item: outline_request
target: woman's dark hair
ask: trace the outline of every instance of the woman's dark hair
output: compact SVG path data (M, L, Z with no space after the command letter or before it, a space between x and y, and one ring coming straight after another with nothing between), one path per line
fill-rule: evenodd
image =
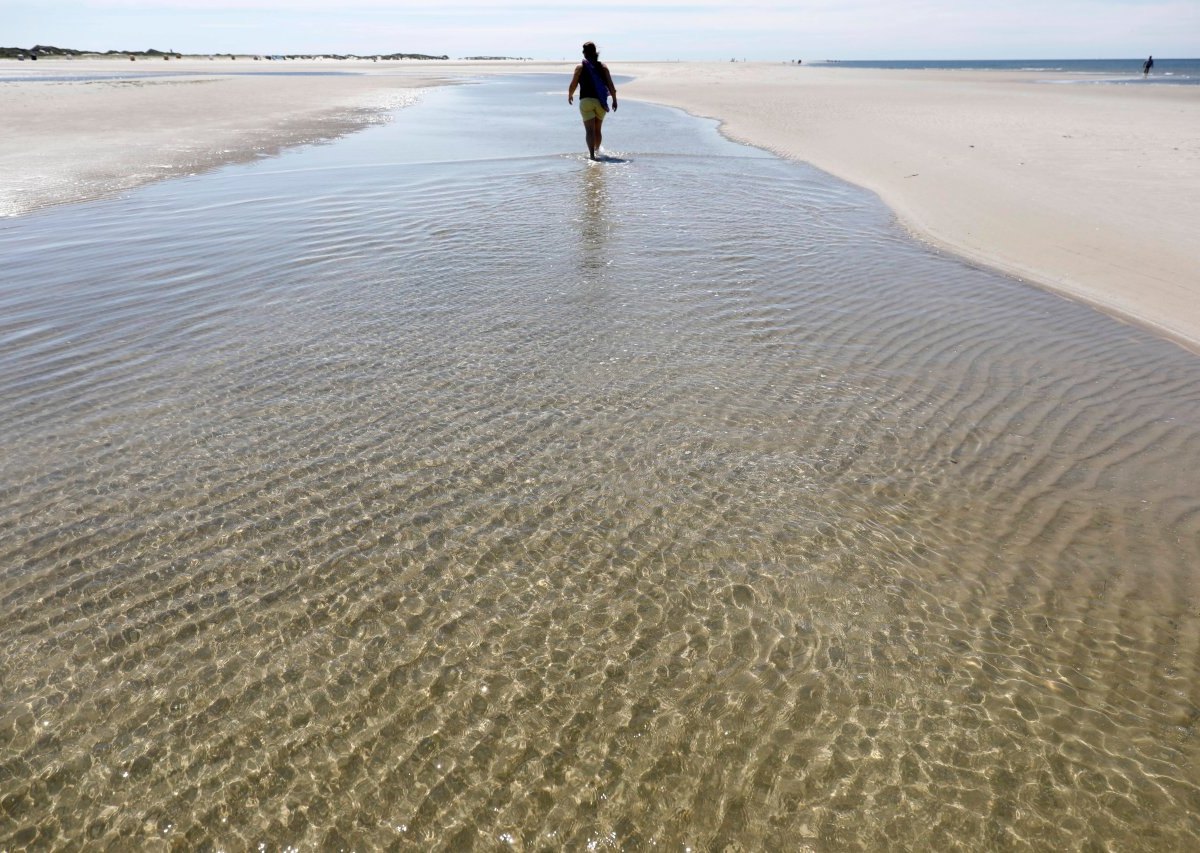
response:
M583 44L583 53L585 57L592 61L598 60L598 52L594 42L588 41Z

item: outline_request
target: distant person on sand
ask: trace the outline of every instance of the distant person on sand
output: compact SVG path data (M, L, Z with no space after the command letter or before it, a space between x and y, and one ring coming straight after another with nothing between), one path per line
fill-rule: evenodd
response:
M1143 63L1143 74L1146 78L1154 66L1154 61L1152 55Z
M599 61L597 49L593 41L583 43L583 62L576 67L568 92L568 104L573 103L576 89L580 90L579 110L583 119L588 150L590 159L595 160L602 141L602 123L608 111L607 99L610 93L612 97L612 111L616 111L618 107L617 93L609 71L605 65Z

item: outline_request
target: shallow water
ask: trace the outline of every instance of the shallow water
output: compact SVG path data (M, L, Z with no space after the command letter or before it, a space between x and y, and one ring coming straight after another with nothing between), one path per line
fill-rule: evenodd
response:
M529 78L433 91L387 126L262 162L144 188L128 197L0 221L0 430L0 849L50 846L485 849L973 849L1034 848L1183 849L1200 845L1200 492L1200 362L1173 346L1089 310L933 252L903 236L877 199L816 172L722 140L709 123L628 101L606 126L612 162L589 164L560 79Z

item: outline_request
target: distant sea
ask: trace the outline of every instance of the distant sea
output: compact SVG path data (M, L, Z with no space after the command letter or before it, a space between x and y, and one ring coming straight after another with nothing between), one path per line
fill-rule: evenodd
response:
M1200 83L1200 59L1154 59L1155 65L1149 77L1142 78L1142 65L1146 57L1119 59L1026 59L1004 60L861 60L849 61L827 60L811 64L864 68L901 69L987 70L1029 71L1059 74L1077 74L1090 75L1083 82L1196 85Z

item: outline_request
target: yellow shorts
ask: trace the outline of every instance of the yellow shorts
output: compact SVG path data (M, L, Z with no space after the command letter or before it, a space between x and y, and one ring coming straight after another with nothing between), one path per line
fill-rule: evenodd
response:
M579 110L584 121L588 121L594 118L602 120L606 114L606 110L598 98L581 98L579 102Z

